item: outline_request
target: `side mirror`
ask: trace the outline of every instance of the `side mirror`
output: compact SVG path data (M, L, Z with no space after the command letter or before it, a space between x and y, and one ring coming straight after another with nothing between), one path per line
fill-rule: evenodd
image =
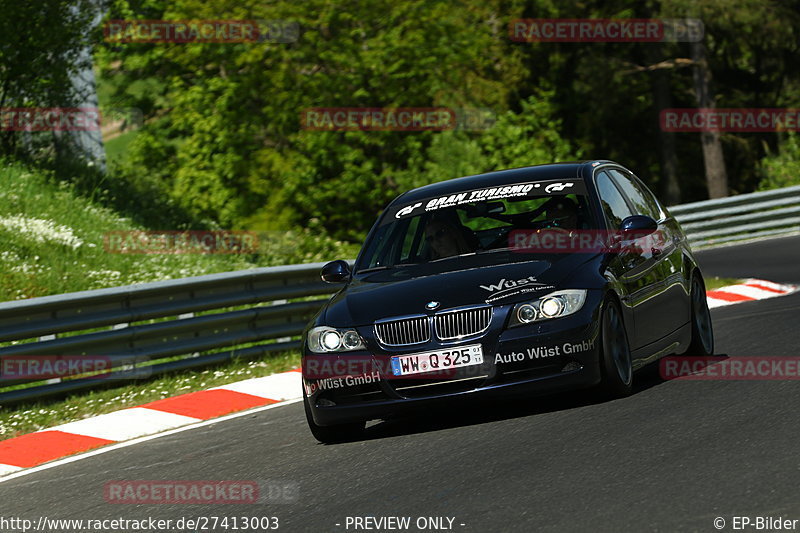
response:
M620 230L625 240L631 240L654 233L658 228L658 223L649 216L641 215L634 215L628 217L623 220L620 226Z
M338 283L345 282L350 278L351 274L349 266L347 262L343 260L336 260L325 264L321 270L321 279L326 282L331 283Z

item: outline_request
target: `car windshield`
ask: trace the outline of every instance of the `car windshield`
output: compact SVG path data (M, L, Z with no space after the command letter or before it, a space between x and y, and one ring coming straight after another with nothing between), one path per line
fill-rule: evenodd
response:
M390 206L383 215L379 224L366 243L356 266L357 272L441 262L470 255L487 255L510 250L510 239L514 230L573 230L594 229L598 228L591 216L586 193L575 182L572 187L561 190L536 186L517 189L518 194L508 195L499 194L485 195L486 199L469 202L476 194L472 191L424 200L406 205ZM487 263L508 262L508 255L495 254L494 258L487 258ZM490 190L505 190L525 184ZM550 194L542 194L547 189L551 190Z

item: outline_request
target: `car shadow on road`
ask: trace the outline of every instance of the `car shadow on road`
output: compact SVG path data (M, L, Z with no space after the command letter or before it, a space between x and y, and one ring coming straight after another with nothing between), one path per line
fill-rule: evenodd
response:
M470 399L466 404L471 408L454 410L452 403L441 407L429 408L404 417L400 417L378 422L368 426L363 436L358 440L374 440L398 436L431 432L460 427L471 426L568 410L617 401L628 401L644 391L664 384L670 380L662 378L658 361L642 368L635 374L634 389L631 397L619 400L610 400L593 389L582 389L546 395L522 395L511 398L484 400ZM717 357L729 357L724 354L718 354Z

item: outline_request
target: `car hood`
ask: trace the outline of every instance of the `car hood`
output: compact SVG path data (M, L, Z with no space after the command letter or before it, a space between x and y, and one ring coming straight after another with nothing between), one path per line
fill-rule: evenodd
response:
M562 286L562 282L573 274L576 269L598 257L587 254L554 254L534 260L492 265L475 266L464 260L458 270L434 273L422 271L418 267L399 268L358 275L341 291L331 299L321 317L327 326L342 327L366 325L383 318L427 313L426 304L438 301L437 311L469 305L489 304L502 305L534 299Z

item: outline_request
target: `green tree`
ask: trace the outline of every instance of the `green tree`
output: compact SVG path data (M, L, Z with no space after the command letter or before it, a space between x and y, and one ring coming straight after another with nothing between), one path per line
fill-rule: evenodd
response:
M155 174L166 182L179 205L199 216L213 218L223 225L247 224L272 229L304 224L316 216L332 234L353 239L362 235L384 204L406 186L397 179L418 165L436 134L404 132L320 132L301 129L300 113L308 107L486 107L500 111L506 110L509 83L505 83L505 39L498 38L499 24L479 8L453 9L451 2L435 1L347 3L340 0L299 4L286 1L266 5L261 2L216 2L213 7L199 0L185 0L174 4L118 2L110 16L175 19L283 19L297 22L303 31L296 43L226 44L108 45L100 56L104 75L117 79L118 99L146 110L150 117L140 137L133 144L126 172ZM130 94L128 82L159 77L161 85L148 93Z
M81 100L82 95L77 94L71 81L71 76L78 70L86 66L80 59L81 51L92 42L91 21L97 16L101 3L90 0L0 0L0 94L0 108L39 107L68 107ZM29 158L37 149L52 147L59 137L51 133L28 134L24 143L21 132L0 130L0 154Z

